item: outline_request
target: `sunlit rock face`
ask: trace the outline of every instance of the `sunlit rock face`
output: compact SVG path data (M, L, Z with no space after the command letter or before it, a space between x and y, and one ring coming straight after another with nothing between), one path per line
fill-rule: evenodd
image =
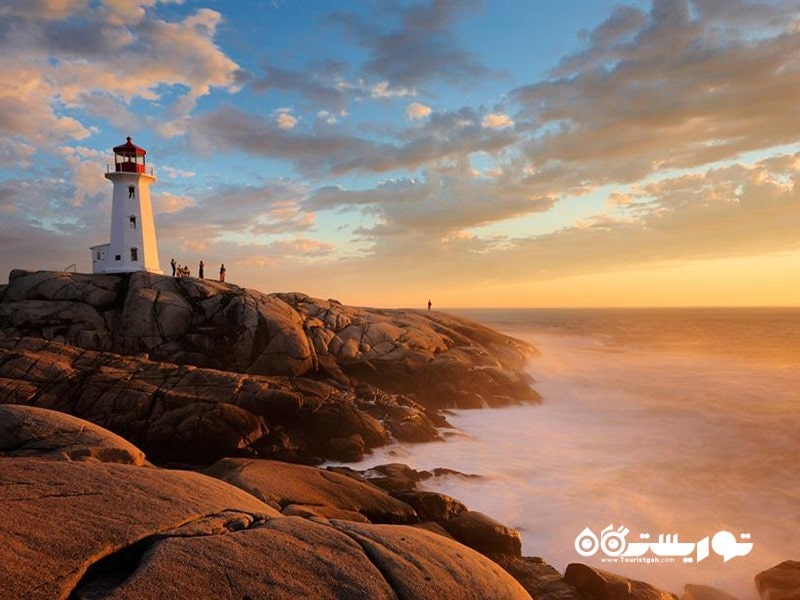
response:
M53 408L100 424L140 446L156 461L203 465L226 456L259 457L313 463L326 459L359 460L367 450L394 440L419 442L440 439L438 428L447 424L434 409L452 406L484 406L537 400L522 369L531 347L472 322L437 313L347 307L334 300L319 300L300 294L266 294L215 281L137 273L121 276L13 271L8 284L0 289L0 402Z
M522 368L533 349L522 342L497 333L474 322L437 312L356 308L299 294L268 294L216 281L162 276L145 273L118 276L47 272L13 271L8 284L0 289L0 337L39 337L88 349L127 355L147 354L151 360L259 375L300 376L331 380L340 384L369 383L386 392L405 394L427 407L473 407L523 402L537 399Z
M340 475L308 467L265 461L226 462L208 471L236 481L239 487L203 473L158 469L144 461L141 451L98 426L53 411L21 406L1 407L9 425L0 428L0 502L5 509L0 528L0 559L3 565L0 599L77 599L236 598L459 599L491 598L530 599L524 589L497 564L453 540L411 526L383 524L381 520L416 522L414 509L376 488ZM317 507L336 519L312 513L297 517L297 506Z

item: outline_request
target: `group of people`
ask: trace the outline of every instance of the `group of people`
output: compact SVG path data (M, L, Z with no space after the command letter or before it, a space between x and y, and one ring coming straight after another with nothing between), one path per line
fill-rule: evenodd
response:
M170 262L173 277L187 277L191 276L190 268L186 265L180 265L173 257ZM204 272L205 264L203 260L199 261L198 276L200 279L204 279ZM223 282L225 281L226 269L224 263L222 263L219 272L219 281Z

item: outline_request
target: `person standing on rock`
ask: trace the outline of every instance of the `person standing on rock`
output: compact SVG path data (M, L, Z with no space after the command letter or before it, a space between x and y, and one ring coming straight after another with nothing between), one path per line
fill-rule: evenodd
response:
M200 259L198 274L200 279L204 279L204 261Z
M431 311L432 303L430 299L429 298L427 305L428 311Z
M224 264L222 262L219 273L220 277L221 278L219 278L221 282L225 282L225 278L226 270Z
M170 262L172 271L172 276L175 277L176 277L176 266L177 264L175 259L173 257Z

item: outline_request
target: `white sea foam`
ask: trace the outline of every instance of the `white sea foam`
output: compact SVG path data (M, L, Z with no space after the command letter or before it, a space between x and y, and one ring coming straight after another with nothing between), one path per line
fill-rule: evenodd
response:
M555 327L524 327L511 331L507 332L531 340L542 353L529 366L544 400L541 405L455 412L450 420L461 432L445 442L386 447L368 458L359 468L387 462L404 462L417 469L444 467L484 476L479 480L450 476L431 479L426 487L455 496L472 508L522 530L524 554L542 556L562 571L569 562L581 562L640 579L680 594L685 583L711 584L744 599L756 597L753 575L786 559L797 559L800 536L800 475L795 465L800 444L797 435L800 418L800 371L791 360L752 360L748 352L712 353L689 334L649 345L606 329L604 335L581 335ZM698 564L623 564L602 563L600 555L584 558L573 549L576 536L587 526L598 532L611 523L631 529L628 541L638 541L638 533L678 534L681 541L695 542L720 530L751 534L752 552L724 563L715 553Z

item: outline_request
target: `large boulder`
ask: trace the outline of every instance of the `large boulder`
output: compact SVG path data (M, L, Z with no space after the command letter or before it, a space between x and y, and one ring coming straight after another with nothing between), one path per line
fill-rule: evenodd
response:
M478 553L452 540L422 529L399 525L376 525L332 520L333 525L358 543L397 593L399 598L419 600L427 599L438 600L445 598L471 598L478 600L493 598L508 600L530 598L529 594L501 567Z
M198 537L170 537L157 542L149 549L148 558L134 574L102 597L108 600L140 600L216 598L268 598L276 600L293 600L301 598L352 600L394 600L397 596L378 568L367 557L359 545L335 529L298 518L273 519L259 527L221 535Z
M289 464L276 461L225 458L205 470L207 474L237 486L267 503L279 506L285 512L287 507L292 514L300 514L303 509L310 515L353 520L366 520L379 523L412 523L418 520L417 515L411 506L392 497L382 490L341 474L306 466Z
M69 460L85 460L94 459L104 462L126 463L136 465L146 464L144 452L121 437L84 420L60 412L28 406L0 405L0 456L31 456Z
M467 507L457 500L447 495L436 492L417 490L406 490L408 491L393 492L392 496L413 507L420 519L424 521L433 521L441 524L467 511Z
M795 600L800 597L800 561L787 560L771 568L761 572L755 576L755 583L762 600Z
M3 565L3 575L0 579L0 598L38 598L42 599L65 598L92 566L103 559L146 539L208 516L225 511L236 511L250 516L252 521L281 515L252 496L225 483L192 472L170 472L130 465L93 462L65 462L26 458L0 458L0 503L3 507L3 517L0 521L0 561Z
M517 556L521 556L521 537L518 531L510 528L480 512L474 511L467 511L459 514L444 523L445 529L458 541L484 554L507 554Z

